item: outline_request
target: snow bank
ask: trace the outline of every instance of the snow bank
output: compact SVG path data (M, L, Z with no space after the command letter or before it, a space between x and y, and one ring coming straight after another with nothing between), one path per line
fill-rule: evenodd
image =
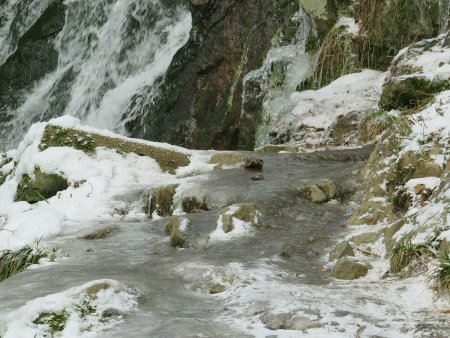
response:
M97 337L104 331L112 328L122 322L124 316L136 311L138 304L137 300L138 296L136 291L126 288L116 281L112 280L97 280L63 292L50 295L30 301L20 308L8 314L0 316L0 336L7 338L38 338L51 336L66 338Z
M14 249L32 242L37 239L67 232L74 232L84 227L87 221L110 221L119 219L130 220L142 220L146 217L138 208L138 197L132 200L129 196L139 194L147 187L179 183L187 176L205 173L213 169L212 165L206 164L209 158L205 152L192 152L185 149L168 145L138 140L136 142L162 147L190 155L191 164L179 169L174 176L162 171L154 159L132 153L119 153L113 149L99 148L91 154L69 147L51 147L41 152L38 148L47 123L39 123L32 126L17 150L8 152L8 156L12 158L11 162L1 168L3 174L9 174L4 184L0 186L0 219L4 220L0 232L0 249ZM46 200L33 204L25 202L14 202L18 186L24 174L33 177L36 166L40 168L42 172L61 175L68 180L69 188ZM71 117L63 117L51 120L49 124L75 129L125 140L131 140L110 132L82 126L78 120Z

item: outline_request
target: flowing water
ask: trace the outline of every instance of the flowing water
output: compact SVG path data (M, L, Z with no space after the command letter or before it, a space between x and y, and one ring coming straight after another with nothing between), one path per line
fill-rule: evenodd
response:
M33 123L66 114L78 117L88 124L100 128L107 128L124 134L126 122L134 119L139 112L139 106L132 106L133 97L144 91L147 99L156 93L149 91L156 79L164 74L177 50L187 42L191 25L191 15L185 7L178 5L182 1L140 0L98 0L92 1L64 0L66 11L65 25L53 44L58 54L58 65L56 70L43 78L28 92L23 92L22 103L17 109L5 108L0 113L9 117L10 121L0 127L0 142L15 145ZM0 65L15 51L19 38L39 17L51 1L8 0L0 9ZM11 128L17 132L11 133Z
M23 305L26 301L49 294L59 292L92 280L110 278L134 285L142 292L138 314L126 319L126 324L115 333L115 337L198 337L202 334L207 337L244 336L243 332L221 317L227 313L225 302L219 295L210 294L211 283L218 276L233 275L236 280L234 284L253 282L249 273L228 270L233 267L248 268L268 264L270 271L284 271L286 281L298 284L324 285L328 283L325 273L320 271L321 257L336 235L342 233L341 226L349 216L349 210L345 202L323 205L317 205L297 197L297 188L324 178L332 179L338 184L343 200L349 191L354 191L353 174L369 151L353 151L303 155L287 154L265 155L264 181L253 182L250 178L254 173L240 169L217 171L193 183L192 188L204 193L212 210L187 216L193 222L188 249L172 249L164 230L166 219L135 223L92 224L92 229L108 225L115 228L111 236L101 240L89 241L82 239L78 233L70 237L50 239L45 246L59 246L70 258L56 265L30 270L0 284L0 313L5 313ZM214 230L219 210L218 206L242 202L254 203L261 211L263 216L262 225L253 234L229 241L206 244L209 233ZM138 194L121 198L132 200L140 199ZM264 294L264 298L271 299L271 294ZM289 254L281 257L283 251Z

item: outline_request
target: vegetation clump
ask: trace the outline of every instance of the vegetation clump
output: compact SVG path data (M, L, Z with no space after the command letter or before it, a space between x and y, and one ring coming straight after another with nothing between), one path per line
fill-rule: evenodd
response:
M34 324L46 326L46 330L52 337L54 333L61 332L64 330L66 323L70 315L64 310L63 311L57 312L45 313L41 313L38 318L33 321Z
M358 140L362 143L366 143L374 140L377 136L381 134L391 126L395 120L395 117L389 114L385 111L380 109L381 110L375 110L368 113L363 116L360 122L358 130Z
M448 251L445 251L441 257L440 261L438 266L431 276L429 277L428 282L433 285L436 293L436 297L450 296L450 256Z
M410 237L405 237L395 243L391 251L390 256L390 272L397 273L414 261L419 259L425 254L429 252L429 248L424 244L413 244Z
M390 64L392 60L402 48L414 42L435 36L439 31L439 2L431 0L393 0L389 1L385 0L356 0L354 8L354 16L360 27L360 31L356 39L356 44L360 61L362 67L368 68L385 70Z
M39 264L40 259L48 257L49 253L43 250L38 247L39 242L38 241L34 247L28 245L21 248L17 250L6 250L0 251L0 282L5 280L25 270L30 266L34 264Z
M317 54L315 70L309 81L310 85L313 89L318 89L329 84L330 83L340 77L358 71L360 68L356 49L351 35L347 32L345 27L335 27L327 34Z

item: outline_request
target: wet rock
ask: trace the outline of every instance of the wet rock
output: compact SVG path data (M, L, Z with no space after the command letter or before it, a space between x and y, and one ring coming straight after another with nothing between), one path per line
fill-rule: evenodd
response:
M244 167L245 169L258 170L262 170L264 165L264 163L263 159L259 158L248 158L245 160Z
M307 317L303 316L294 316L287 320L286 325L286 329L291 330L303 331L314 328L318 328L321 327L320 323L312 320Z
M335 183L329 180L325 180L325 181L302 188L299 189L299 195L313 203L320 204L327 202L336 196L337 190Z
M113 230L112 227L106 227L95 232L88 234L83 237L86 240L92 240L103 239L107 237L111 234Z
M142 209L144 213L145 213L151 217L155 211L159 216L163 217L172 216L172 208L174 196L176 192L177 185L168 185L163 187L157 188L150 188L145 190L141 198Z
M306 255L306 250L302 245L302 247L295 245L289 244L285 244L282 249L280 256L284 258L290 259L296 256Z
M333 261L344 257L351 256L355 256L353 249L349 243L345 241L343 241L337 245L330 251L329 256L329 261Z
M188 5L192 15L192 27L189 40L175 55L165 77L155 84L160 87L160 94L142 108L142 114L127 125L127 129L133 136L176 144L198 149L251 149L245 142L254 138L254 133L249 133L248 137L241 141L241 135L248 134L243 130L249 124L240 124L242 109L243 80L246 74L255 69L260 68L272 44L273 38L278 33L287 39L295 37L299 23L292 19L300 6L298 1L282 1L262 0L258 5L250 6L248 2L230 0L214 1L194 0L195 4L190 1ZM145 130L139 126L146 126Z
M97 296L98 292L110 288L110 284L106 283L97 283L99 284L95 284L85 289L85 291L84 291L88 297L95 299Z
M234 223L236 219L250 224L253 226L257 226L260 220L260 213L254 205L250 204L239 204L237 205L233 205L224 209L219 216L218 223L222 222L222 226L225 233L231 232L235 227Z
M264 315L261 319L262 321L268 329L273 330L283 330L287 329L287 321L291 319L293 315L290 313L271 314L269 313Z
M357 262L348 258L343 258L339 259L331 271L330 276L338 279L347 280L351 280L358 279L366 275L367 275L369 268L365 265Z
M265 312L269 304L268 302L258 301L248 306L244 313L245 316L247 317L251 317L256 316Z
M224 285L220 284L215 284L213 285L212 285L209 291L210 294L216 294L221 293L225 291L226 291L226 287Z
M187 240L187 231L190 226L190 222L188 219L177 216L172 216L166 225L166 232L169 234L170 238L171 245L175 247L185 247Z
M257 174L253 176L250 178L254 181L259 181L264 180L264 176L261 174Z
M201 212L209 210L208 209L208 207L205 201L206 200L198 200L197 197L191 196L192 197L187 197L183 198L182 203L182 208L185 213L197 213Z
M124 314L117 309L111 308L110 308L103 311L101 317L105 319L106 318L110 318L123 316Z
M23 175L17 189L15 200L18 201L25 201L31 204L46 200L54 196L59 192L67 189L69 185L66 179L60 175L52 173L52 174L42 172L39 167L34 170L34 179L27 175Z
M212 155L208 163L213 164L217 164L215 168L216 169L221 169L225 166L233 166L245 162L245 158L242 154L235 152L220 152L213 155Z
M87 152L93 152L98 147L105 147L109 149L114 149L122 153L134 153L140 156L145 156L153 158L158 164L162 170L173 174L177 168L186 166L190 164L189 156L181 152L161 146L157 146L135 141L131 139L116 138L93 133L88 133L84 131L70 128L63 128L59 126L47 125L39 147L41 151L49 147L60 147L67 146Z

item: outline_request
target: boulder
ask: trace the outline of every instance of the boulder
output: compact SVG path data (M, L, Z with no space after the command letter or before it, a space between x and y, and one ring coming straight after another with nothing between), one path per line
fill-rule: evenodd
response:
M233 205L224 209L219 216L219 222L221 219L223 229L225 233L231 232L234 228L234 218L250 224L253 226L257 226L260 220L260 213L254 205L250 204L239 204L237 205Z
M259 158L248 158L245 160L244 167L245 169L258 170L262 170L264 165L264 163L263 159Z
M352 246L346 241L343 241L335 246L330 252L329 255L329 261L333 261L344 257L351 256L355 256Z
M188 219L177 216L172 216L166 225L166 232L169 234L170 238L171 245L175 247L185 247L187 240L187 231L190 226L190 222Z
M176 192L177 185L167 185L167 186L156 188L150 188L144 191L141 200L142 208L144 213L151 217L155 211L159 216L163 217L172 216L172 208L174 196Z
M196 213L206 211L208 210L208 207L205 201L206 200L198 200L198 198L193 196L189 196L191 197L187 197L183 198L182 203L182 208L185 213Z
M18 201L25 201L31 204L46 200L54 196L59 192L67 189L69 185L66 179L60 175L52 173L51 174L42 172L38 166L34 172L34 178L32 178L28 175L23 175L17 189L15 200Z
M339 259L331 271L330 276L338 279L347 280L351 280L358 279L366 275L367 275L369 268L365 265L345 257L340 259Z
M434 177L441 177L442 171L441 167L435 163L430 161L419 161L413 173L412 178Z
M335 183L329 180L325 180L325 181L302 188L299 189L299 195L313 203L320 204L327 202L336 196L337 190Z

